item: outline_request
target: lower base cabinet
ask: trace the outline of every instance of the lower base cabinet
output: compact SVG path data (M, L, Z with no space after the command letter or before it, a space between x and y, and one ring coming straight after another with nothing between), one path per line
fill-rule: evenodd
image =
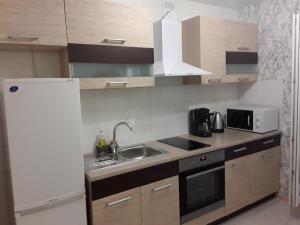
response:
M180 225L180 218L179 213L180 215L179 204L179 198L178 177L174 177L160 181L147 185L141 187L142 211L142 225Z
M276 147L271 149L251 155L249 158L249 187L250 198L249 200L251 204L269 195L278 191L280 186L280 147Z
M256 202L274 193L278 192L280 185L280 146L266 150L229 161L225 162L225 176L226 214L228 215L246 206Z
M92 202L91 211L91 224L94 225L180 225L179 191L178 176L173 177L162 180L139 187L120 193L96 200Z
M130 190L110 196L97 200L92 202L92 224L95 225L142 225L141 218L141 201L140 188L136 188L131 190Z
M226 213L227 215L232 213L248 205L250 199L248 174L249 162L249 155L244 157L240 158L229 161L225 163L225 189Z

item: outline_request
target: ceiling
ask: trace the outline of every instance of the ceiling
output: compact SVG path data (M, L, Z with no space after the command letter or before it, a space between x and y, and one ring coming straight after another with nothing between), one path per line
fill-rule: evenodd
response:
M256 2L259 0L188 0L191 1L198 2L208 4L214 5L222 7L237 9L241 8L243 6L250 4L254 2Z

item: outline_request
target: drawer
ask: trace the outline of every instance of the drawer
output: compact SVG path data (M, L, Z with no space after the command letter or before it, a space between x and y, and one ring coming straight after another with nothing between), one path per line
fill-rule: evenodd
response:
M280 146L281 140L281 134L277 135L262 139L259 140L254 143L255 147L255 152L257 152L272 148L277 147L275 146Z
M241 157L248 155L253 153L254 149L254 147L253 142L250 142L246 143L230 147L226 149L225 153L225 157L226 161L227 161Z

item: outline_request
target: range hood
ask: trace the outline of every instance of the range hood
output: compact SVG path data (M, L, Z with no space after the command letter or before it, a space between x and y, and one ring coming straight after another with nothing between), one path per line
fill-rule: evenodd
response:
M170 11L168 11L160 20L154 23L154 64L153 71L155 76L189 76L210 75L211 73L183 62L182 60L181 35L180 23L176 19L172 18Z

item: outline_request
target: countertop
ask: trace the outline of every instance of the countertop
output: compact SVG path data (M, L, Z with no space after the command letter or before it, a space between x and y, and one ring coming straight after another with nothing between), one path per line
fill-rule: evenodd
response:
M114 176L125 173L138 170L144 168L161 164L168 162L177 160L197 155L206 153L220 149L226 148L237 145L245 143L276 135L281 133L281 131L275 131L263 134L254 133L229 129L225 129L225 133L214 133L212 137L205 138L189 135L181 135L181 137L193 140L211 145L211 146L192 151L188 151L175 147L155 141L151 142L143 143L150 147L167 151L167 153L160 155L155 156L144 159L110 167L98 169L93 171L85 172L86 178L91 182Z

